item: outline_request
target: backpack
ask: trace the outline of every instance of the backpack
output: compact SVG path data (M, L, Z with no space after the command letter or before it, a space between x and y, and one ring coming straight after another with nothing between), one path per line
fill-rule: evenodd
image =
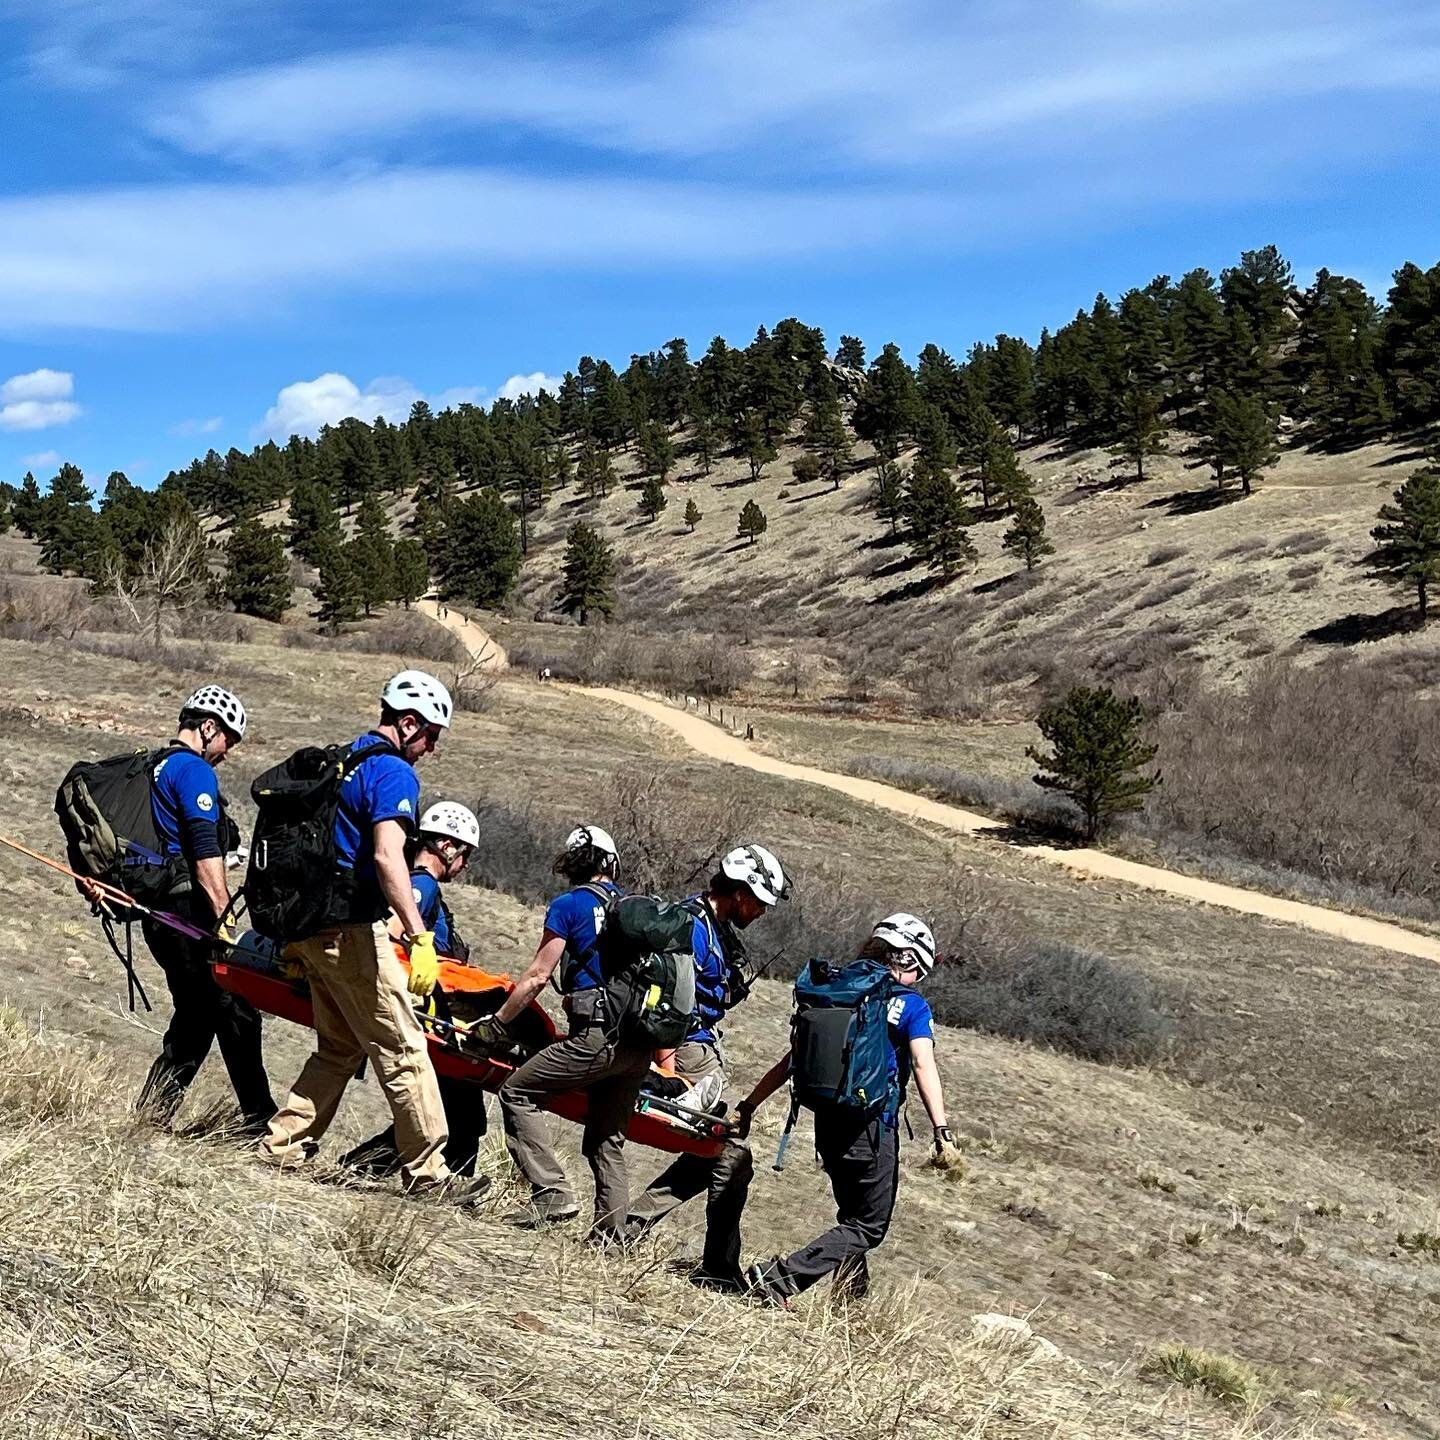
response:
M79 762L70 768L57 790L53 807L66 841L69 864L74 871L124 891L139 903L150 908L189 886L189 868L182 856L167 856L154 819L151 801L154 768L173 748L168 746L159 750L137 751L94 762ZM128 907L110 905L116 920L133 920L138 914Z
M696 1002L695 969L691 942L694 920L700 912L698 901L674 904L647 895L614 896L608 903L599 936L599 959L604 980L605 1012L618 1033L658 1049L674 1048L684 1040Z
M894 1100L897 1082L891 1072L892 1050L888 1027L889 1001L900 988L885 964L862 958L842 966L817 958L807 964L795 983L791 1052L792 1105L774 1169L783 1169L784 1153L801 1105L814 1111L840 1111L863 1117L872 1115Z
M346 778L365 760L377 754L401 754L394 745L384 740L357 750L346 744L302 747L284 761L257 777L250 790L258 811L244 888L250 923L259 933L281 943L304 939L332 925L379 917L356 912L353 875L339 864L335 841L335 821L342 804L341 788Z

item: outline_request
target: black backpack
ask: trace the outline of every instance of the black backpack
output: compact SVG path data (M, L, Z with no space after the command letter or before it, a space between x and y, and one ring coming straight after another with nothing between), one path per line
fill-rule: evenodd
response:
M391 742L377 737L376 743L353 750L349 744L302 748L255 779L250 790L258 811L244 888L250 924L261 934L281 943L304 939L332 925L379 919L378 915L356 911L353 874L339 864L335 843L335 826L344 780L364 761L378 754L401 754Z
M628 895L610 900L599 937L599 958L604 978L606 1015L618 1032L662 1050L677 1046L685 1038L696 1003L696 981L691 940L695 918L701 913L699 902L669 903L652 896Z
M98 761L76 763L66 774L56 792L54 809L65 838L70 867L76 872L118 888L143 905L153 907L190 886L189 869L182 856L167 856L153 817L151 800L154 768L174 747L133 752ZM116 919L127 920L137 917L128 907L109 906Z

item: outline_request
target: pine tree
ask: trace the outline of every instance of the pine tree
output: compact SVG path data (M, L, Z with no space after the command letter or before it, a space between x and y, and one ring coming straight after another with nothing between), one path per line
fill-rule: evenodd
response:
M669 502L664 487L658 476L647 476L641 485L638 506L640 513L653 523L657 519Z
M289 607L291 595L290 567L280 532L269 528L252 518L237 525L227 541L224 595L237 612L270 621L279 621Z
M795 460L792 466L793 481L800 486L810 486L820 481L822 468L818 457L809 453L804 453Z
M1033 571L1040 558L1055 551L1053 544L1048 540L1043 510L1032 494L1018 498L1013 508L1013 522L1002 538L1002 547L1024 561L1027 571Z
M32 473L27 470L12 503L12 511L16 527L28 538L34 538L39 518L42 501L37 481Z
M1401 589L1416 591L1419 624L1423 626L1428 618L1428 587L1440 580L1440 467L1432 465L1416 470L1394 494L1393 501L1382 506L1378 518L1383 522L1370 532L1377 548L1365 560L1372 572Z
M1115 466L1133 465L1135 480L1145 480L1145 462L1147 458L1169 453L1165 427L1159 413L1160 405L1158 392L1137 381L1131 381L1125 388L1120 401L1118 420L1118 440L1107 452L1115 457Z
M343 546L361 601L365 615L369 616L375 607L385 604L392 598L394 586L393 561L393 548L388 540L359 534Z
M288 540L292 551L308 563L317 564L322 554L339 543L341 532L339 513L328 490L315 481L304 480L296 484L291 496L289 508Z
M1254 484L1279 458L1275 421L1262 399L1256 394L1234 395L1222 391L1212 398L1209 408L1208 436L1204 448L1216 471L1218 484L1223 488L1225 469L1233 469L1241 479L1244 496L1251 496Z
M820 460L821 474L831 483L832 489L838 489L842 478L852 464L852 451L848 432L843 419L838 392L827 371L817 385L811 402L803 435L804 442L813 448Z
M930 569L939 571L943 580L948 582L957 573L975 562L977 554L966 532L970 517L959 491L948 473L917 459L912 468L906 492L905 505L910 545L918 558L923 558Z
M613 557L609 546L598 532L583 522L576 522L568 532L562 567L564 573L559 606L565 613L578 614L581 626L586 625L592 611L610 618L615 606Z
M361 604L360 589L344 547L335 544L325 551L319 562L319 582L315 592L318 603L317 618L323 627L333 634L338 634L341 625L359 619Z
M754 499L746 502L740 514L737 533L741 537L746 538L752 546L757 536L765 532L768 524L766 516Z
M503 603L519 574L521 555L515 515L496 490L487 488L452 506L449 513L445 551L441 568L442 590L448 596L465 599L479 606L494 607Z
M650 423L641 434L640 441L641 458L647 474L657 476L663 485L674 463L675 455L674 446L663 424Z
M721 443L721 430L715 415L709 410L709 402L701 399L696 391L693 400L692 448L704 475L708 477L712 473L713 463Z
M1021 468L1016 454L1007 437L1001 431L990 447L987 464L990 488L1004 504L1007 513L1014 513L1021 502L1033 497L1033 486L1029 477Z
M905 493L904 476L897 462L883 459L877 468L873 489L872 503L877 515L883 520L889 521L892 535L898 534L899 523L905 513Z
M865 352L863 342L855 336L842 335L835 356L835 363L842 368L863 372L865 368Z
M397 542L393 549L393 598L402 602L407 610L415 600L423 596L429 587L429 563L424 545L418 539L406 538Z
M1118 697L1107 687L1074 687L1060 700L1042 708L1036 723L1052 750L1048 755L1031 746L1025 754L1043 768L1033 778L1038 786L1067 795L1079 808L1084 822L1084 838L1090 842L1115 815L1140 808L1146 795L1159 783L1159 776L1140 773L1154 760L1158 748L1142 738L1147 716L1139 699Z
M1010 428L1023 438L1035 424L1036 408L1035 352L1026 340L1000 334L996 339L987 397L989 406L1001 424Z
M703 517L701 511L693 498L688 498L684 514L684 520L690 532L693 533L695 527Z
M96 540L97 516L91 506L94 496L79 468L66 462L51 480L45 497L40 501L35 527L35 538L39 541L41 565L51 573L84 572L86 557Z
M1295 408L1313 437L1329 445L1358 444L1377 433L1389 420L1389 409L1378 367L1381 328L1378 308L1361 283L1322 269L1303 298L1293 361L1300 387Z
M1176 408L1185 408L1195 404L1217 384L1220 359L1225 343L1227 331L1224 309L1213 278L1207 270L1198 267L1184 275L1176 288L1173 303L1166 321L1167 343L1166 367Z
M898 346L892 343L886 345L870 367L866 384L856 403L853 422L858 435L870 441L882 458L893 459L897 457L904 442L913 432L917 420L918 400L914 374L901 356Z
M12 527L13 521L13 512L12 507L16 489L7 482L0 485L0 536L8 533Z
M605 499L615 480L614 470L609 451L588 438L581 447L577 465L577 477L583 493L589 499Z
M1431 426L1440 421L1440 262L1426 270L1408 262L1395 272L1382 334L1380 361L1388 396L1400 425L1407 427Z
M768 437L763 418L753 410L745 412L740 449L749 465L751 482L758 481L765 467L778 457L778 452Z

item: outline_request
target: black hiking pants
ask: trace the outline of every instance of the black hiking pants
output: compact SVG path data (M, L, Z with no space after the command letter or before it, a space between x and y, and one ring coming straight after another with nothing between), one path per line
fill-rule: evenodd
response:
M160 1123L170 1123L213 1044L217 1043L247 1125L265 1125L276 1110L263 1063L260 1013L246 1000L219 988L209 965L210 948L147 918L142 921L142 932L148 948L165 975L174 1010L158 1056L137 1099L136 1108ZM182 918L192 918L197 907L181 904L176 907Z
M480 1143L488 1129L484 1090L478 1085L437 1073L436 1077L449 1134L443 1152L446 1165L454 1174L474 1176ZM387 1176L399 1173L400 1159L396 1143L394 1124L343 1155L340 1164L354 1167L374 1176Z
M816 1112L816 1148L831 1184L837 1207L835 1226L779 1263L777 1278L796 1294L834 1273L836 1287L859 1299L869 1288L867 1254L881 1243L888 1231L899 1181L898 1131L877 1117L869 1119Z

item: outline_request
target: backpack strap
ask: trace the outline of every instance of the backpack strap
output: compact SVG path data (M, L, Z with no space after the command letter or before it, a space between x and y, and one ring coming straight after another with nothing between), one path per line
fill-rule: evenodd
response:
M340 759L339 770L341 788L338 797L338 806L345 811L357 828L361 828L351 807L346 801L343 790L343 784L364 762L378 755L388 753L404 760L400 749L386 738L370 732L365 738L374 738L378 743L362 749L353 748Z

